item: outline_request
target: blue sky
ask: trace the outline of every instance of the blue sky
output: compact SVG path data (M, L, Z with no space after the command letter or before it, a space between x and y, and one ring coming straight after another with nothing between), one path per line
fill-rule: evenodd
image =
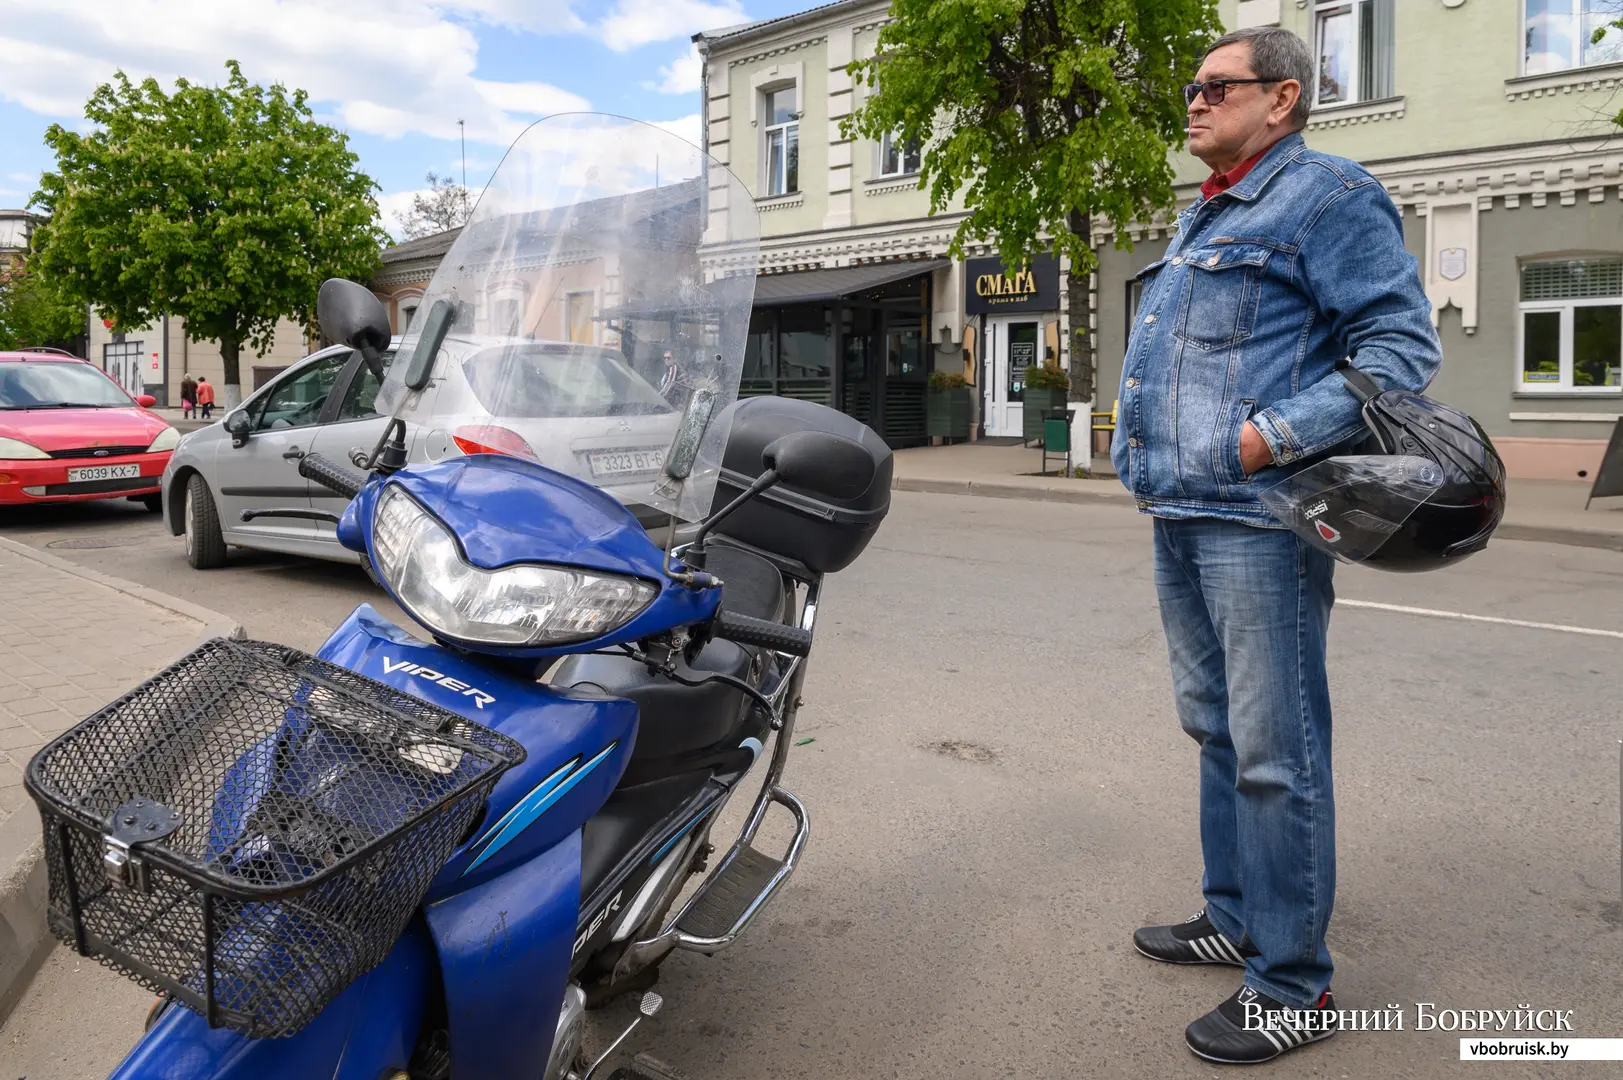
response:
M318 115L348 132L363 170L377 181L386 226L423 184L426 172L461 176L457 119L466 121L468 183L477 191L517 131L541 114L584 107L666 124L698 141L698 70L689 39L693 32L800 11L818 0L0 0L0 207L23 206L54 159L42 139L49 124L83 125L82 104L96 86L121 68L133 77L153 76L169 86L180 75L197 82L222 82L225 59L238 59L251 80L307 89Z

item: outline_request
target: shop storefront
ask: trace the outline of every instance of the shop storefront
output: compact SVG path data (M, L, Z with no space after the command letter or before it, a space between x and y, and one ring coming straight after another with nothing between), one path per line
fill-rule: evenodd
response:
M981 348L979 385L982 393L983 433L988 437L1019 437L1022 433L1026 370L1057 358L1059 347L1059 260L1049 254L1037 256L1030 266L1016 270L1006 269L997 257L966 260L964 271L966 317L976 320Z
M931 274L947 264L943 259L903 261L763 275L758 279L741 395L771 394L809 400L841 409L874 428L894 448L927 444L926 395L930 366L929 329L932 306Z

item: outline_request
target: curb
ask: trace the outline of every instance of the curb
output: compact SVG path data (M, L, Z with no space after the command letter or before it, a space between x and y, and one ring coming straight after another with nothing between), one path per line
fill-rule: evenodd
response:
M0 828L0 850L20 850L21 854L8 866L0 864L0 1024L6 1020L55 942L46 925L48 878L44 863L39 819L31 804L13 815ZM245 635L241 625L223 615L181 599L80 566L0 536L0 549L59 571L84 579L203 624L200 642L219 637L239 639Z
M1005 483L919 478L895 478L892 484L893 490L1012 499L1053 503L1108 505L1136 508L1136 502L1130 495L1090 491L1068 491L1061 488L1025 487ZM1545 526L1516 523L1502 523L1494 534L1501 539L1537 542L1623 552L1623 533L1555 526Z
M1081 490L1070 491L1060 488L1027 487L997 482L946 480L919 478L896 478L892 483L893 490L986 497L1057 503L1106 505L1136 508L1136 501L1124 492L1120 494Z

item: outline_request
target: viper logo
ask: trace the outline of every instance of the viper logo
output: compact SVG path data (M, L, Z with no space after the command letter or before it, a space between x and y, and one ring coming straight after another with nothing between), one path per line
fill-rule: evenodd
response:
M443 673L430 668L407 661L396 661L388 657L383 657L383 666L385 674L391 674L397 671L433 682L460 695L473 698L475 704L478 709L483 710L486 704L494 703L496 699L492 695Z
M1342 533L1324 521L1320 520L1315 522L1315 526L1320 536L1327 542L1333 544L1338 542L1341 538Z

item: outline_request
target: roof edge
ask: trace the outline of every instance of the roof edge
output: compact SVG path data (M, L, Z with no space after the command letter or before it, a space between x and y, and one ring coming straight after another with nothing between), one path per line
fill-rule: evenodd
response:
M702 46L724 43L728 45L741 44L768 33L823 19L844 9L859 7L874 0L833 0L826 3L792 14L694 34L690 40Z

